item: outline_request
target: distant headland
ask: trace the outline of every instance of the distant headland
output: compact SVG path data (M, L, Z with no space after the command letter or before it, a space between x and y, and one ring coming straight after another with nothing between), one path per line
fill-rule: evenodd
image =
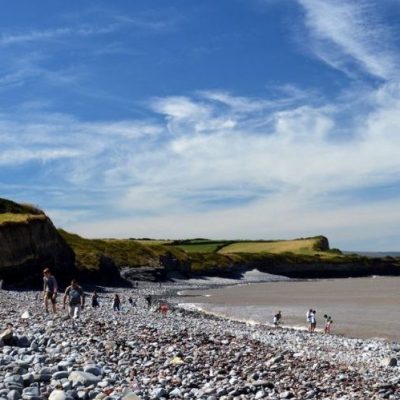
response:
M0 278L7 284L21 286L30 286L34 282L40 282L41 269L45 266L52 268L61 281L67 281L73 277L94 283L119 286L126 285L133 280L144 280L161 281L177 275L184 279L196 276L220 276L238 279L248 270L255 269L264 272L298 278L315 278L381 275L400 275L400 257L368 257L356 254L344 254L338 249L330 249L328 238L322 235L291 240L211 240L202 238L179 240L157 240L148 238L106 239L87 239L61 229L56 229L49 217L41 210L31 205L19 204L7 199L0 199Z

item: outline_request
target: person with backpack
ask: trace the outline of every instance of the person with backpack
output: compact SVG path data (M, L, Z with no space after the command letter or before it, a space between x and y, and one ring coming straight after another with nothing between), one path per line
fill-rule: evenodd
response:
M80 315L81 311L84 307L85 301L85 297L84 292L82 288L74 278L71 282L71 285L66 288L63 300L63 307L65 310L67 300L68 298L68 312L70 317L74 319L78 319Z
M55 315L56 311L56 300L58 288L57 282L55 278L51 273L50 268L45 268L43 271L43 296L46 313L49 313L48 304L50 300L52 306L52 310Z

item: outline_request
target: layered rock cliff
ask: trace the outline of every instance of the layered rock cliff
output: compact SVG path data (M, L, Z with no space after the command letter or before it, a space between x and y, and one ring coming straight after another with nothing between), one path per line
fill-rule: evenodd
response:
M0 199L0 279L7 285L38 287L42 286L42 268L47 267L52 268L60 283L65 283L76 275L74 253L59 234L49 218L41 211L29 206L22 206L4 199Z
M382 258L372 259L367 257L342 255L340 251L330 250L328 241L324 236L317 237L311 255L297 254L289 252L279 254L267 253L233 253L221 254L217 252L202 253L185 251L178 246L169 244L162 245L156 244L149 245L133 240L112 240L86 239L62 230L57 231L49 218L40 210L28 205L22 205L0 198L0 280L4 280L7 286L17 286L40 287L42 283L42 268L50 267L63 287L73 276L86 284L121 285L128 280L162 280L178 273L183 277L219 275L239 278L246 270L255 269L265 272L297 278L315 278L378 275L400 275L400 259L390 258Z

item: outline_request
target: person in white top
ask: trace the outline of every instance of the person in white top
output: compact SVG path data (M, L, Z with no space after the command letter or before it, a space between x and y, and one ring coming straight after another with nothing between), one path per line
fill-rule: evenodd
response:
M313 310L311 309L309 309L306 314L306 318L308 326L308 329L310 333L311 331L311 317Z

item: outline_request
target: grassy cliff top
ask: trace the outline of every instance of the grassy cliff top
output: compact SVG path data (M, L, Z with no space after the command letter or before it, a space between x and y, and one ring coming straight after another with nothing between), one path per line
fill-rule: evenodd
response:
M1 214L0 215L0 226L1 224L10 223L24 223L33 220L41 220L46 219L46 217L43 213L42 215L38 214L19 214L7 213L3 213Z
M0 198L0 224L9 223L24 223L30 220L35 219L45 219L46 217L44 213L39 209L31 205L25 204L19 204L12 201L6 199Z
M274 254L291 253L305 255L313 255L318 252L323 252L329 250L329 246L326 238L320 236L316 237L290 240L266 241L236 242L223 247L217 251L222 254L247 253L270 253Z
M87 239L59 228L59 232L66 242L71 246L75 253L78 264L78 266L86 267L90 269L96 269L99 265L99 259L104 256L109 257L118 267L129 266L136 266L155 265L160 256L164 255L168 252L172 254L178 259L185 259L186 255L182 250L177 248L161 245L150 241L147 246L138 241L127 239Z
M174 241L171 245L178 247L188 253L201 253L236 254L256 254L263 253L280 254L289 253L303 255L329 254L334 253L338 255L339 251L330 251L328 239L323 236L317 236L315 237L303 238L291 240L276 240L240 241L234 240L230 241L224 240L216 240L198 239Z

